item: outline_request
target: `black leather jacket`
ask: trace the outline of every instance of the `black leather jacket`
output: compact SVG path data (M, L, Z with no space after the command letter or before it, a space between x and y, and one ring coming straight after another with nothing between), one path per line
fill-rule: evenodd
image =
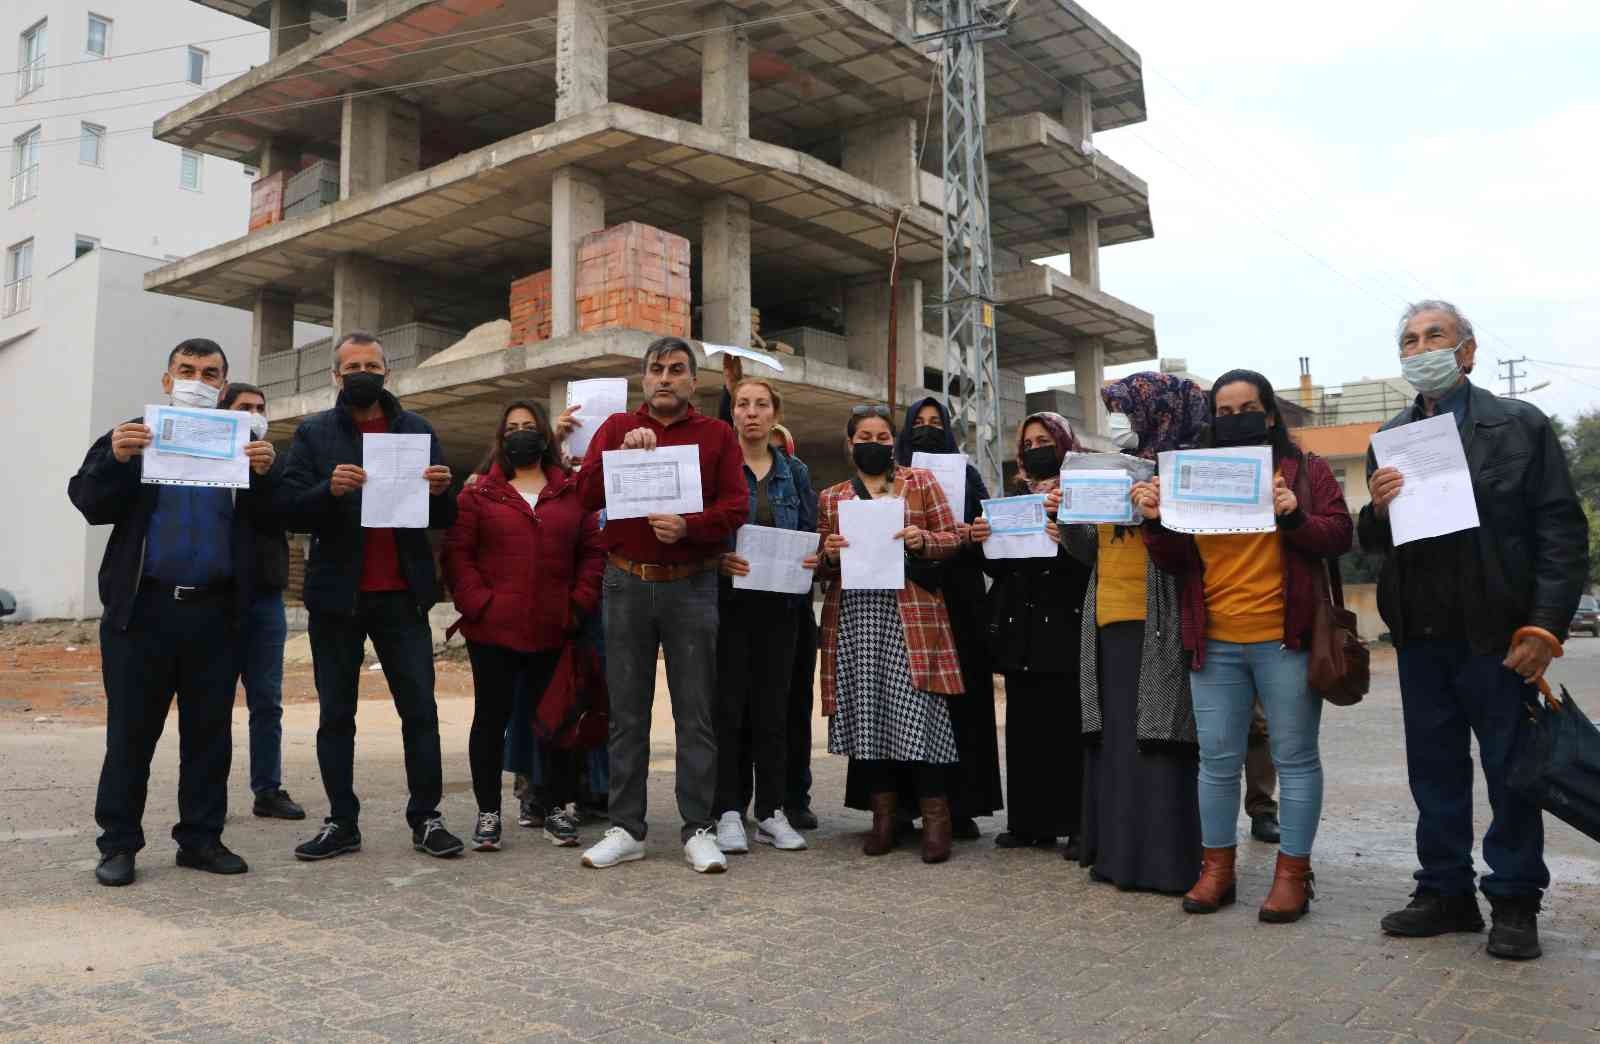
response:
M1462 434L1480 520L1469 546L1476 558L1472 569L1463 571L1466 635L1475 654L1504 654L1516 629L1529 625L1546 629L1564 641L1588 573L1588 523L1573 486L1563 450L1547 417L1530 403L1500 397L1475 385L1470 390L1469 425ZM1401 556L1393 545L1390 525L1369 504L1359 513L1358 534L1363 551L1385 554L1378 590L1379 610L1398 645L1404 638L1400 591L1406 580ZM1425 417L1420 399L1384 425L1385 431ZM1371 449L1366 460L1368 478L1377 467Z

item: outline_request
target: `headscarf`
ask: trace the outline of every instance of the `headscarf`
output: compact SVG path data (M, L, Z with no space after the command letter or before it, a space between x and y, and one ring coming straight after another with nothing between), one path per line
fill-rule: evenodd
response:
M1048 493L1059 485L1059 474L1043 480L1034 480L1027 475L1022 463L1024 431L1030 423L1036 422L1044 426L1053 440L1058 463L1063 460L1067 453L1080 451L1080 447L1070 423L1066 418L1055 412L1044 411L1032 414L1025 418L1017 430L1016 460L1019 479L1032 494Z
M914 451L911 442L911 432L918 414L925 406L933 405L939 413L944 434L944 448L938 452L959 453L959 447L951 423L950 414L944 403L934 396L928 396L911 403L906 410L905 421L895 439L894 457L897 465L910 467ZM981 511L981 501L989 498L989 492L977 470L969 461L967 468L965 517L956 521L971 524Z
M1128 415L1132 430L1139 435L1138 456L1153 460L1157 454L1193 444L1211 416L1206 392L1191 380L1157 372L1141 372L1120 379L1101 388L1102 399L1108 410Z

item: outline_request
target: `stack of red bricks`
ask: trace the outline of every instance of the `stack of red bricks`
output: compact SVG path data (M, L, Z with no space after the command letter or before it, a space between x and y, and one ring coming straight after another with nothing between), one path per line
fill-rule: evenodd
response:
M577 247L578 268L576 294L579 331L618 327L687 338L690 333L692 295L690 280L690 246L687 239L633 221L583 237Z
M513 282L510 287L510 313L511 332L508 344L513 346L545 340L551 338L552 311L551 270L545 270Z
M283 170L273 174L261 177L252 184L251 193L251 208L248 230L252 232L279 222L283 217L283 200L287 174Z

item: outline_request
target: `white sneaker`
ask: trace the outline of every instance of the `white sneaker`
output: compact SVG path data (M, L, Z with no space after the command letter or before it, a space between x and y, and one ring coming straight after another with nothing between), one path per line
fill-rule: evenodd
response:
M633 838L624 828L613 826L607 830L600 841L584 853L581 861L584 866L598 869L611 867L624 862L640 860L645 857L645 848L642 842Z
M750 851L742 813L738 811L728 811L721 816L716 826L716 835L715 842L720 852L743 854Z
M695 833L684 846L685 857L690 866L698 873L722 873L728 868L726 858L713 837L710 828L702 828ZM742 826L740 832L742 837Z
M807 849L806 840L789 824L784 810L778 809L768 818L759 822L755 840L759 843L771 845L777 849L785 851L795 851Z

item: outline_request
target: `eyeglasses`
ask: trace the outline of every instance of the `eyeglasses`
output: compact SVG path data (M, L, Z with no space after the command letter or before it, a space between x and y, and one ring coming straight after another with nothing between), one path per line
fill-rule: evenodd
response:
M852 408L851 413L852 417L875 416L888 420L892 417L887 406L882 404L859 404Z

